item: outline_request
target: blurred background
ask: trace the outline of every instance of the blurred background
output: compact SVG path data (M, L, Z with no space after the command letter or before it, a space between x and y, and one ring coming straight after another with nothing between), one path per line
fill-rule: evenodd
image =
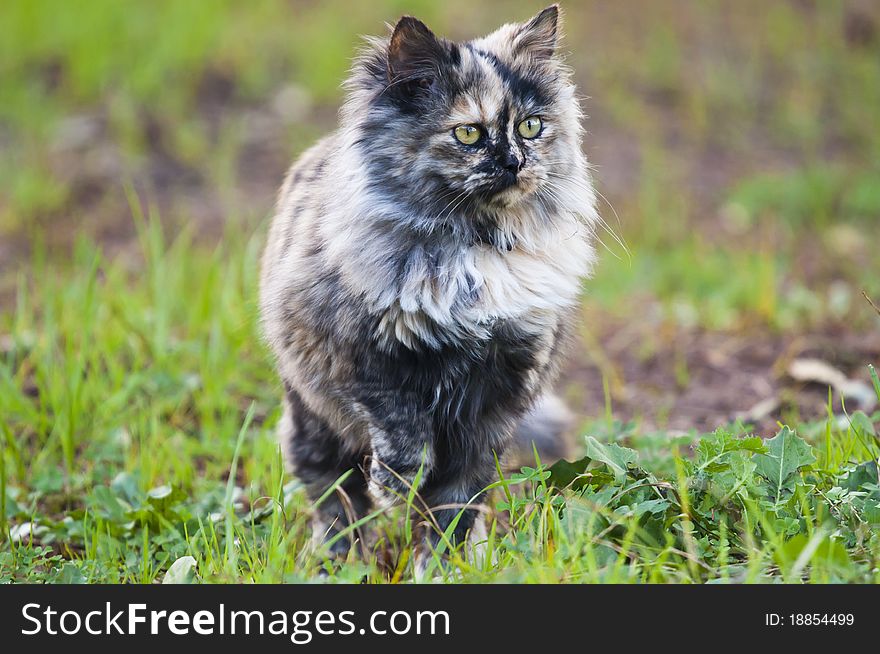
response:
M880 360L880 320L861 293L880 299L880 3L865 1L564 2L567 58L575 72L587 115L585 149L594 166L606 229L596 279L585 285L583 329L565 370L560 389L586 421L601 419L616 430L707 430L740 416L769 431L777 420L796 421L824 414L831 378L851 404L869 403L867 364ZM98 280L120 269L131 289L142 283L151 258L136 217L144 207L160 222L167 240L186 232L190 276L222 275L210 267L255 265L255 256L285 169L297 154L335 126L343 78L362 34L380 34L403 13L416 14L440 34L461 40L487 32L503 22L526 19L543 7L542 2L448 1L321 2L305 0L216 1L154 0L150 2L6 0L0 4L0 232L0 332L39 331L41 306L92 263L80 250L103 251ZM229 355L257 361L259 380L273 378L264 352L254 345ZM257 339L251 317L232 320L247 332L239 343ZM155 297L187 293L171 276ZM275 388L255 384L241 393L259 393L273 404ZM192 347L219 348L210 331ZM253 298L245 298L234 310L253 311ZM0 347L20 347L20 338L5 337ZM16 381L27 391L27 370ZM22 308L25 287L33 304Z

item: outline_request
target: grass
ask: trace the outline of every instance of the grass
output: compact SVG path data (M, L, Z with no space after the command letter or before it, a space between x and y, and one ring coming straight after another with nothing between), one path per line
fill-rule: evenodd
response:
M535 12L532 3L311 3L274 0L251 4L160 0L148 4L12 0L0 4L0 259L0 530L0 581L156 582L168 578L210 581L313 581L409 582L412 546L403 509L373 516L363 528L374 535L366 556L333 566L309 543L308 504L298 484L286 474L273 436L280 390L255 322L257 260L273 193L286 161L334 125L339 89L359 33L375 33L401 13L419 14L441 33L466 37ZM585 147L593 160L609 228L596 277L584 288L587 322L637 325L647 332L702 330L750 337L773 333L792 338L822 330L856 335L877 331L877 317L860 296L880 297L880 130L880 40L850 38L844 26L860 9L851 3L705 3L687 12L667 3L596 3L567 5L567 46L590 116ZM742 425L720 425L716 434L670 432L620 420L611 401L620 380L605 378L606 413L583 425L583 448L594 455L567 468L537 465L506 478L493 492L490 558L476 566L460 551L438 573L448 581L589 582L878 581L876 521L870 462L878 459L877 416L829 408L827 418L790 425L813 449L773 493L763 456ZM680 388L691 383L686 355L669 375ZM594 335L583 348L600 359L601 344Z
M193 578L219 582L306 581L329 569L328 581L410 581L411 541L402 509L374 513L362 527L375 535L364 561L354 556L344 565L330 565L323 550L309 545L309 504L296 481L288 481L272 432L278 415L278 384L256 330L254 302L259 238L229 232L215 251L194 250L186 233L167 243L156 218L137 218L143 264L132 267L128 258L105 260L94 246L79 244L70 275L38 262L32 291L23 277L16 310L1 327L9 335L0 364L0 415L4 415L2 551L0 579L22 581L154 582L162 580L174 561L191 556ZM489 548L494 562L475 566L463 552L452 552L452 566L435 571L455 581L580 582L835 581L875 581L880 548L873 521L880 520L876 480L846 485L853 475L870 474L880 451L871 418L857 412L847 420L833 414L821 423L798 426L813 448L775 496L739 448L761 458L761 439L739 440L748 431L737 425L712 436L644 434L636 427L611 423L588 430L606 441L586 440L590 460L564 466L526 468L497 484ZM639 447L641 462L620 443Z

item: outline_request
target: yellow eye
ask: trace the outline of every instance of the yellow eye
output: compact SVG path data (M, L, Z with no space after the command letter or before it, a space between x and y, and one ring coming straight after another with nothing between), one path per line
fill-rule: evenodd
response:
M460 125L454 129L454 134L456 139L463 144L471 145L477 142L481 136L481 130L477 126L471 125Z
M533 139L537 137L541 131L542 127L542 122L540 118L536 116L531 116L522 121L518 126L518 131L521 136L527 139Z

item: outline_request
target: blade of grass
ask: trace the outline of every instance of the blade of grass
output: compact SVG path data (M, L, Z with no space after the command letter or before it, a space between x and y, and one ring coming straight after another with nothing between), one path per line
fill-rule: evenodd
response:
M235 481L239 457L245 436L253 418L255 410L255 403L251 402L237 437L235 448L227 482L224 500L225 515L225 538L226 564L229 574L235 574L237 561L234 544L234 509L232 501L235 487Z

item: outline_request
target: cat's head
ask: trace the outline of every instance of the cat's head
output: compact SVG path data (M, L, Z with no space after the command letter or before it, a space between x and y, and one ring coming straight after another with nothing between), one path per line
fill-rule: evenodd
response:
M554 4L524 23L505 25L484 38L458 44L436 36L423 22L409 16L399 19L389 39L372 39L368 51L358 60L348 84L350 96L343 113L343 127L352 130L375 190L421 208L421 215L441 223L459 220L461 215L502 213L529 203L545 209L557 202L570 202L576 185L590 185L580 145L581 114L568 70L556 54L560 32L560 10Z

